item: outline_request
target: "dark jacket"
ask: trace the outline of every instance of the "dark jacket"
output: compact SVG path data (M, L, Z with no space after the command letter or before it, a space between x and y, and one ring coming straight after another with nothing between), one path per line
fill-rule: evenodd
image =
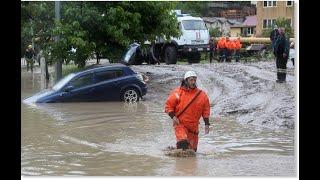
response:
M25 57L29 59L33 58L34 54L34 53L33 49L29 50L27 49L25 53Z
M278 29L274 29L274 31L273 29L270 35L270 40L274 43L278 36L279 36L279 32Z
M289 40L284 36L286 35L279 35L275 43L275 55L278 57L282 56L285 53L287 56L288 59L289 53Z
M210 40L209 42L210 52L213 52L215 48L215 44L213 40Z

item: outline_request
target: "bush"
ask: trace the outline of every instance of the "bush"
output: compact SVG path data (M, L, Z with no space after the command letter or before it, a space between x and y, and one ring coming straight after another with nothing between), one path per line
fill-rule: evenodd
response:
M210 37L221 37L222 33L223 32L221 32L219 27L213 28L214 27L210 27L209 31Z
M279 27L284 27L285 29L285 33L286 37L292 37L290 38L294 37L294 33L292 28L291 25L290 19L282 18L278 18L275 23L277 26L277 27L281 28ZM269 28L263 30L262 32L262 36L265 37L269 37L272 30L273 30L270 26Z

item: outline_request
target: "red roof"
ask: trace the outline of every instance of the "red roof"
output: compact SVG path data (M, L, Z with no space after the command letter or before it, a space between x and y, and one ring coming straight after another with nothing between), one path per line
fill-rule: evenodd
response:
M256 16L247 16L245 21L243 23L244 26L256 26L257 24L257 20Z

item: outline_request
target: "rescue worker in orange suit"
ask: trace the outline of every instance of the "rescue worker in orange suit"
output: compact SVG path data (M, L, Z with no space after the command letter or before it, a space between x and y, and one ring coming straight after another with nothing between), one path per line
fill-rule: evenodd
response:
M165 112L172 118L177 144L176 142L177 149L192 149L197 152L199 127L201 115L204 121L205 127L205 134L209 134L209 124L210 108L209 99L206 93L196 87L197 74L193 71L186 72L182 81L181 86L172 91L167 100L165 104ZM183 113L180 112L183 111Z
M239 62L240 58L240 50L242 46L240 39L240 37L238 37L235 41L235 56L236 62Z
M227 35L226 40L226 44L225 42L226 50L226 62L231 62L231 59L234 48L233 47L233 43L229 38Z
M225 37L222 37L222 38L218 40L217 47L217 48L219 52L219 62L224 62L226 57L226 41Z

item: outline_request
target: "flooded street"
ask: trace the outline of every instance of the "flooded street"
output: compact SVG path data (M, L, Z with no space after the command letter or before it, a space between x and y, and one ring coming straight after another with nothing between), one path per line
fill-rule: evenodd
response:
M21 175L73 175L116 176L296 176L295 136L294 121L294 77L292 73L287 77L289 83L280 87L271 83L274 74L268 70L268 64L260 64L246 68L244 72L233 68L233 74L222 76L223 72L227 67L215 71L216 66L204 65L190 65L168 66L164 65L156 66L136 66L131 69L147 74L150 78L148 93L141 102L129 104L117 102L81 103L27 104L21 103ZM207 92L211 101L210 133L204 136L204 123L201 118L198 151L196 157L182 158L165 156L163 151L166 147L175 145L175 138L171 120L168 115L164 113L164 103L170 91L179 84L179 79L187 69L195 69L199 75L199 87ZM21 97L24 98L40 91L40 76L36 73L32 74L21 69ZM271 94L270 88L279 91L288 89L288 93ZM273 102L269 99L283 98L284 102ZM210 72L215 75L205 79ZM244 103L252 99L253 103ZM252 84L248 84L249 81L256 81ZM266 99L259 100L259 96Z

